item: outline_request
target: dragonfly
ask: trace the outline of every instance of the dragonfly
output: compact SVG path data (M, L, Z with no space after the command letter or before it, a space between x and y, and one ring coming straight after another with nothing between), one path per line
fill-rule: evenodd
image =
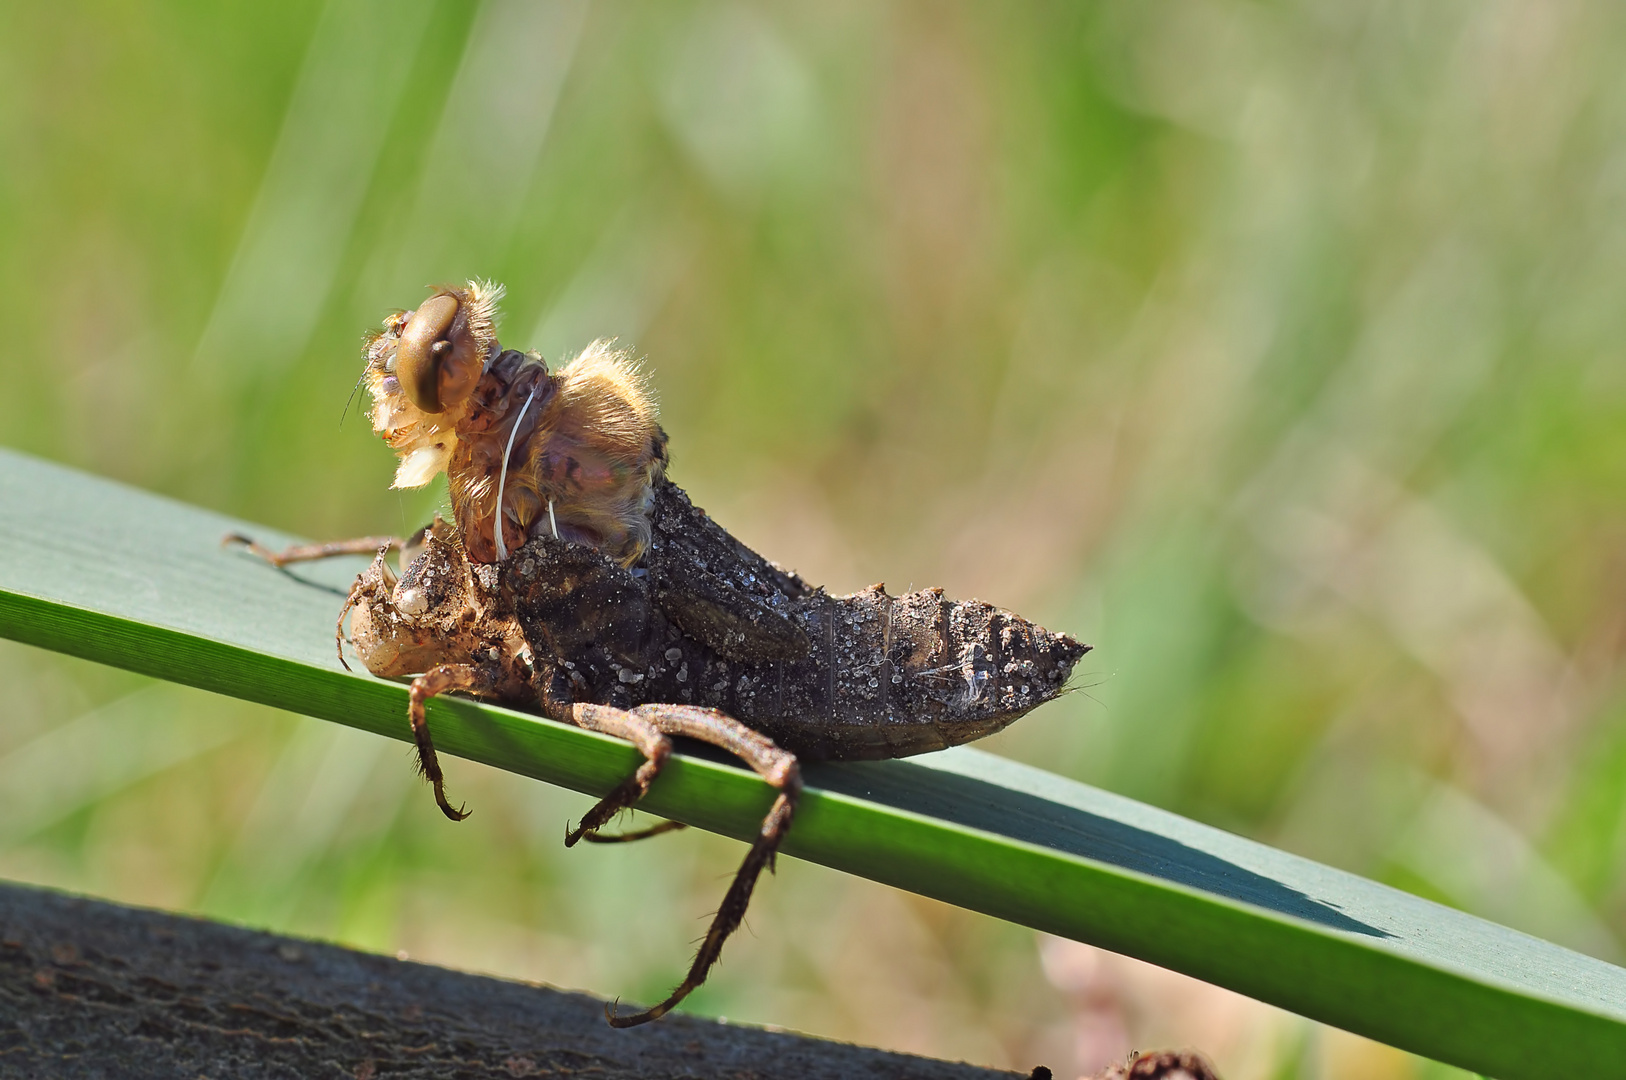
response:
M630 353L599 340L553 372L539 354L502 348L494 330L501 287L473 281L434 289L418 308L393 313L367 341L365 372L373 428L398 456L394 487L414 489L446 475L451 512L409 538L371 537L271 551L242 536L230 537L276 565L355 552L376 554L349 592L334 630L342 663L346 617L350 645L374 676L410 679L408 715L420 766L444 815L456 821L467 815L449 799L425 713L426 701L451 691L537 711L554 720L625 739L639 749L644 761L569 831L565 843L633 841L683 826L675 821L616 835L601 830L646 794L682 738L718 747L754 770L776 795L682 982L660 1003L631 1015L607 1008L610 1024L624 1028L660 1018L706 980L791 826L802 789L801 761L900 758L981 739L1067 691L1074 666L1091 647L987 603L948 599L939 588L892 595L880 584L850 595L835 596L758 554L721 527L667 476L668 445L646 377Z

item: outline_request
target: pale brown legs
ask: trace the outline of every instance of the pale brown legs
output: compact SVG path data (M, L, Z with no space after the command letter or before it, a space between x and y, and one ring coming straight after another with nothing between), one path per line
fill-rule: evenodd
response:
M568 719L578 727L614 736L634 744L646 758L637 770L588 811L575 829L567 831L565 846L570 847L608 822L618 813L642 798L672 752L672 741L650 720L640 715L642 709L627 711L605 706L578 704L570 706Z
M611 1026L630 1027L660 1018L704 981L711 966L719 959L724 943L742 921L760 871L773 865L775 852L789 828L802 787L797 759L765 736L716 710L683 705L649 704L627 711L604 706L580 704L570 707L570 718L580 727L621 737L637 745L647 758L637 771L588 812L576 829L567 836L567 846L583 838L642 797L671 754L670 736L684 736L722 748L745 762L779 793L728 890L685 979L665 1000L643 1012L624 1017L606 1009ZM644 834L667 830L658 826Z
M292 546L278 552L264 547L249 537L239 534L228 534L221 542L239 544L255 555L280 568L292 563L353 554L373 555L382 549L397 550L403 546L402 538L387 536L364 537L324 543Z
M382 559L386 551L402 549L404 542L400 537L376 536L304 545L296 545L277 551L264 547L247 535L232 533L222 537L222 545L239 544L252 554L280 569L292 563L311 561L332 557L357 554L375 554L380 580L394 581L385 577L389 569ZM335 630L335 642L340 664L348 671L350 667L343 654L343 626L345 618L358 600L358 592L363 586L364 579L358 579L339 614Z
M780 793L763 822L756 839L739 868L684 979L666 999L646 1011L627 1016L617 1014L612 1007L607 1007L607 1018L612 1027L631 1027L660 1018L705 981L710 968L720 957L724 943L743 920L757 879L764 868L772 868L775 852L790 826L800 788L799 776L793 772L794 787L787 785Z
M409 690L409 718L417 750L420 772L431 782L437 805L450 820L459 821L468 816L466 808L454 809L447 800L444 790L444 778L426 721L425 704L430 697L453 690L461 690L477 696L489 695L500 680L500 672L486 666L458 665L440 665L414 679Z
M482 665L451 664L438 666L416 677L410 685L408 715L418 755L419 771L431 782L437 805L447 817L456 822L468 816L465 808L452 808L444 792L444 776L427 726L425 704L429 698L453 690L462 690L478 696L490 694L500 680L501 672ZM357 580L340 611L335 628L335 640L341 665L349 669L343 653L343 626L346 615L374 589L384 590L385 596L394 580L384 559L386 551L403 547L402 539L394 537L367 537L317 544L292 546L279 552L270 550L241 534L229 534L222 542L241 544L253 554L280 568L292 563L353 554L376 554L374 565ZM422 532L406 543L421 542Z
M791 824L802 787L797 759L764 736L716 710L672 704L648 704L629 710L586 704L550 707L544 694L544 712L578 726L622 738L636 745L645 759L636 771L590 810L566 838L567 847L580 841L619 842L651 836L683 827L673 821L616 837L599 836L597 830L642 798L672 754L672 736L692 738L720 748L740 758L778 792L730 886L683 981L663 1001L645 1011L624 1017L607 1008L610 1025L627 1028L660 1018L703 983L730 935L741 925L761 870L773 867L775 855ZM437 805L448 818L461 821L467 811L452 807L445 795L444 778L426 721L426 701L435 695L457 690L490 697L506 677L500 666L481 664L440 664L414 679L410 688L409 717L422 773L431 782ZM388 603L387 591L393 582L383 561L384 549L401 546L401 541L384 536L271 551L242 536L227 537L276 566L337 555L377 553L374 565L357 580L338 619L341 629L345 613L359 603Z

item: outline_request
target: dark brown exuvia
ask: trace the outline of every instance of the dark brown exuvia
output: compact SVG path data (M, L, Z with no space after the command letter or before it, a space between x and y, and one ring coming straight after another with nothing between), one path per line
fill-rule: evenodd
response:
M651 703L695 704L723 711L802 759L878 759L938 750L988 736L1061 692L1085 646L985 603L949 600L936 588L891 597L880 584L849 596L833 596L768 561L725 532L676 485L664 480L655 486L651 542L637 567L626 569L595 550L544 535L534 538L504 567L503 582L527 639L567 663L569 697L624 708Z
M587 813L565 842L634 840L682 826L675 822L615 837L597 831L647 792L681 736L717 746L742 759L778 793L684 980L664 1001L639 1014L609 1017L619 1027L657 1019L703 982L790 826L801 788L798 759L876 759L943 749L989 735L1063 692L1075 664L1089 647L985 603L949 600L937 588L891 597L880 584L850 596L832 596L765 559L727 533L665 476L667 442L636 364L601 341L553 374L538 355L501 349L492 325L499 288L473 282L439 289L418 310L398 313L369 341L366 380L373 397L372 424L400 457L396 486L419 486L446 472L453 520L436 522L409 541L380 536L273 552L236 537L275 564L353 552L378 552L353 587L339 616L340 656L346 614L354 650L374 676L411 679L408 715L424 773L444 814L457 821L466 815L448 802L425 711L427 699L453 690L536 710L553 719L629 740L644 754L645 763ZM389 548L401 549L399 575L384 559Z

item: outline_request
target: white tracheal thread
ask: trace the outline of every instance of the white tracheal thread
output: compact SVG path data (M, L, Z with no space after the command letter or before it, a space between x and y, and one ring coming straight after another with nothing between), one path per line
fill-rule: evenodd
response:
M504 541L502 524L504 491L509 459L518 430L540 384L532 389L516 418L505 448L499 477L493 526L494 542L498 562L506 561L508 554Z
M548 514L554 539L559 539L559 533L554 512L554 500L550 498L548 502Z

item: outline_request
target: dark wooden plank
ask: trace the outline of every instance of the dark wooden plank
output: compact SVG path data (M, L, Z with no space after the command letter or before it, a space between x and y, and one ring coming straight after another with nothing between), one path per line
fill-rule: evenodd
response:
M596 1080L693 1080L700 1077L829 1080L993 1080L1013 1074L680 1015L630 1031L611 1029L603 1019L604 1001L585 995L473 975L205 921L0 883L0 1075L134 1080L283 1078L348 1080L446 1078L592 1077Z

